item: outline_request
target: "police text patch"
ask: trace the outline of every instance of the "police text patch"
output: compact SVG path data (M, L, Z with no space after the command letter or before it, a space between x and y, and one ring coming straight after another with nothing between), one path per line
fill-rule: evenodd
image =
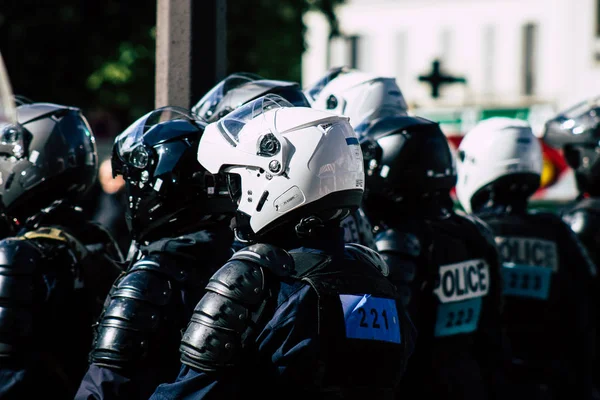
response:
M356 339L376 340L397 343L401 343L401 335L399 318L395 300L386 298L374 297L368 294L362 295L340 294L340 300L343 308L347 338Z
M512 263L516 265L522 265L548 267L555 273L558 269L558 256L556 244L552 241L535 238L517 237L507 237L497 236L495 240L503 263Z
M453 264L441 266L439 270L439 281L437 287L433 290L441 303L455 302L484 296L488 293L489 287L489 268L486 262L482 259L476 259Z

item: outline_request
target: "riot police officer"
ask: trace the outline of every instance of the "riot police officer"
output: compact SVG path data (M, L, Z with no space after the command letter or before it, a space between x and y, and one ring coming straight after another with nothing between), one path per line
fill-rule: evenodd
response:
M319 80L304 91L313 108L332 112L349 117L351 124L355 129L359 124L388 116L408 115L408 107L400 88L394 78L381 76L346 67L337 67L331 69Z
M128 201L127 219L134 239L141 249L141 256L115 283L97 325L95 338L90 355L90 365L77 393L76 399L148 399L158 384L175 379L179 370L178 348L182 330L186 326L210 276L232 255L231 247L233 235L229 226L235 207L228 194L224 180L206 171L197 161L198 145L206 124L196 120L187 110L173 107L165 107L151 112L141 118L115 139L112 159L113 171L125 178Z
M357 244L344 245L340 221L350 210L359 206L363 195L364 176L361 152L356 135L345 118L309 108L295 107L278 96L268 95L237 109L219 121L208 126L199 146L198 161L212 173L225 172L230 182L229 190L238 205L235 228L239 234L253 239L254 244L237 252L211 279L183 336L180 349L183 366L176 382L159 386L152 398L276 398L387 398L402 375L412 348L414 331L396 291L386 277L388 267L376 252Z
M0 297L0 398L29 398L40 397L65 398L73 396L86 367L86 356L92 337L91 327L101 310L101 305L114 280L121 271L121 256L115 241L105 229L88 221L77 203L96 179L98 165L94 137L86 120L79 109L50 103L32 103L19 106L16 113L16 122L0 125L0 204L16 235L0 241Z
M415 349L399 392L398 398L406 399L429 398L462 399L493 399L501 381L503 362L503 342L500 327L501 300L498 253L493 239L484 223L474 218L459 215L454 212L450 192L456 181L454 161L446 139L438 124L422 118L409 116L383 117L357 127L365 159L366 190L363 208L375 227L377 248L390 267L390 278L403 292L404 299L419 334Z
M201 119L210 122L216 121L238 107L267 94L277 94L295 106L310 107L309 101L297 83L289 81L269 80L254 74L239 72L230 75L220 82L204 96L192 109L196 116ZM366 246L375 249L371 225L363 212L360 208L351 212L341 223L344 230L344 240L348 243L358 243ZM234 243L234 248L239 249L250 243L240 241L239 237Z
M465 136L459 147L457 196L465 211L475 213L489 225L494 233L502 263L505 303L503 322L511 347L511 362L508 375L515 388L510 398L535 399L547 398L560 399L591 399L591 358L593 354L594 320L590 310L591 284L595 271L595 266L572 231L554 213L528 211L528 198L539 188L542 168L542 154L541 145L525 121L506 118L492 118L481 122Z
M310 105L298 83L290 81L286 81L266 79L256 74L241 72L237 72L228 76L218 83L201 98L192 108L192 113L199 118L209 123L214 122L223 117L240 106L267 94L277 94L296 106L309 107Z
M597 266L600 261L598 250L600 243L600 155L598 151L600 136L600 121L597 116L600 111L600 96L578 104L560 113L554 118L546 122L543 139L548 145L562 149L568 165L574 170L579 196L575 202L563 211L563 218L576 234L585 246Z

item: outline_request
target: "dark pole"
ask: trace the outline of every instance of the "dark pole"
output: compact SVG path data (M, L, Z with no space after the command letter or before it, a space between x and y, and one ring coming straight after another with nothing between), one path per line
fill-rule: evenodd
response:
M207 91L226 76L227 70L227 48L226 44L227 22L227 0L191 0L191 80L189 98L190 106L194 105Z

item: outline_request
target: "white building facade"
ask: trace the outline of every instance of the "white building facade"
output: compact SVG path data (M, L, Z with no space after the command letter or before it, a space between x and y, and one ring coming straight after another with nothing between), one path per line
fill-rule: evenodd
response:
M599 0L349 0L336 11L344 37L328 41L329 28L324 16L311 12L304 17L308 28L305 38L308 48L303 58L302 82L305 86L319 79L330 66L348 65L367 71L396 78L409 103L418 107L432 106L505 105L515 106L544 103L550 103L562 108L587 97L600 94L600 21ZM467 78L466 85L456 84L442 87L440 99L435 102L431 97L431 89L427 84L418 81L418 76L429 74L434 59L439 59L444 73Z
M539 134L544 122L558 111L590 97L600 95L600 0L348 0L336 10L342 37L329 40L329 26L324 16L318 13L305 14L307 50L302 59L302 84L307 86L318 80L330 67L346 65L379 75L395 77L412 111L419 115L440 121L447 136L462 135L477 121L487 116L500 115L529 119L535 132ZM419 76L430 74L435 59L440 61L442 74L466 78L466 84L441 85L439 98L433 99L431 85L419 80ZM549 188L548 197L570 198L575 195L571 176L567 170L556 189Z

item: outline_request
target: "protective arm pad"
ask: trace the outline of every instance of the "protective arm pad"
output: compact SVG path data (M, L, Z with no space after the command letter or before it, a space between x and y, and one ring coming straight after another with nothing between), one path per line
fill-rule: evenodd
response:
M183 336L180 348L181 362L195 369L207 372L218 370L235 364L240 353L247 343L253 339L252 334L266 302L265 278L262 268L254 263L239 259L235 256L213 275L206 288L208 292L200 301L195 308L192 318Z
M109 295L109 301L97 324L95 338L90 355L90 362L100 366L116 370L124 370L128 371L142 364L148 355L148 348L164 323L162 314L171 297L171 283L168 277L150 269L145 269L150 262L146 260L140 260L116 284Z
M34 284L33 275L36 263L41 254L24 240L14 239L5 239L0 242L0 359L6 359L14 357L27 345L32 336L33 314L32 310L33 300L33 288Z

